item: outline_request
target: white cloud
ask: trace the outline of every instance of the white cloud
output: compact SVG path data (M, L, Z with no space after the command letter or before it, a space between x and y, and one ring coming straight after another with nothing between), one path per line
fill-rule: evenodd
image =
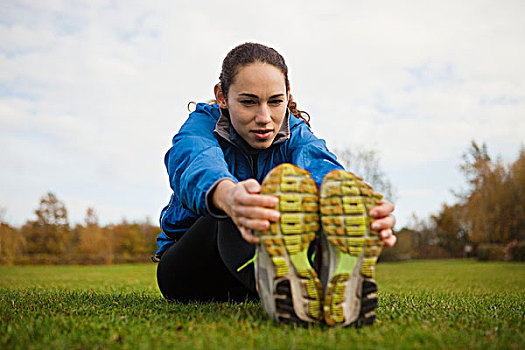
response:
M2 164L0 206L7 208L7 217L18 224L29 218L41 195L51 189L65 199L74 222L82 220L87 205L95 207L101 218L111 221L148 215L155 219L169 192L162 161L171 139L187 115L186 104L192 100L202 101L212 97L212 89L218 78L222 57L235 45L253 39L273 46L283 53L288 62L293 93L300 106L311 113L314 131L334 147L366 145L380 150L383 164L399 192L398 216L403 224L413 211L422 213L437 209L442 201L452 199L447 189L460 187L461 177L454 169L471 139L487 142L489 148L509 160L514 159L521 144L525 142L525 87L524 6L521 1L492 2L467 1L393 2L299 1L268 1L249 5L238 1L157 2L121 1L72 2L56 1L4 1L0 13L0 138ZM432 180L416 185L406 171L425 173ZM447 182L430 176L425 171L429 166L446 175Z

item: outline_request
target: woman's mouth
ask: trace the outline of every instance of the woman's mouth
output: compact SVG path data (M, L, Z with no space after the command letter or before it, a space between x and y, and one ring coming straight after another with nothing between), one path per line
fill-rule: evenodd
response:
M251 131L255 136L257 139L264 140L268 139L271 135L273 131L274 130L268 129L262 129L260 130L253 130Z

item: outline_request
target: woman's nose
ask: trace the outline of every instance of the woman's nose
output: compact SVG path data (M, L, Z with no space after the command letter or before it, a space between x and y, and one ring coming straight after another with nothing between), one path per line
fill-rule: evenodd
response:
M269 111L268 105L264 103L260 105L260 107L257 112L256 119L256 123L261 124L267 124L272 121L271 120L270 109Z

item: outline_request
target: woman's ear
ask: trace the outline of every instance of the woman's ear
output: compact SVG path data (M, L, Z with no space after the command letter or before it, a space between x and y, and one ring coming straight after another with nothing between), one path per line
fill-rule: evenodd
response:
M223 109L227 109L227 105L225 97L222 90L222 86L220 84L216 84L214 87L214 90L215 98L219 105L219 108Z

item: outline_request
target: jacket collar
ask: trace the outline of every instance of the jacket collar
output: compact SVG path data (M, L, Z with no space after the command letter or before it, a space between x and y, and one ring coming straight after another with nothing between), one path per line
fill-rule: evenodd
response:
M228 111L224 109L220 109L220 116L216 124L214 131L215 134L232 143L244 149L247 144L238 134L234 129L231 123ZM287 110L283 122L275 138L272 143L272 146L279 143L283 142L290 138L290 129L289 124L290 114L288 108Z

